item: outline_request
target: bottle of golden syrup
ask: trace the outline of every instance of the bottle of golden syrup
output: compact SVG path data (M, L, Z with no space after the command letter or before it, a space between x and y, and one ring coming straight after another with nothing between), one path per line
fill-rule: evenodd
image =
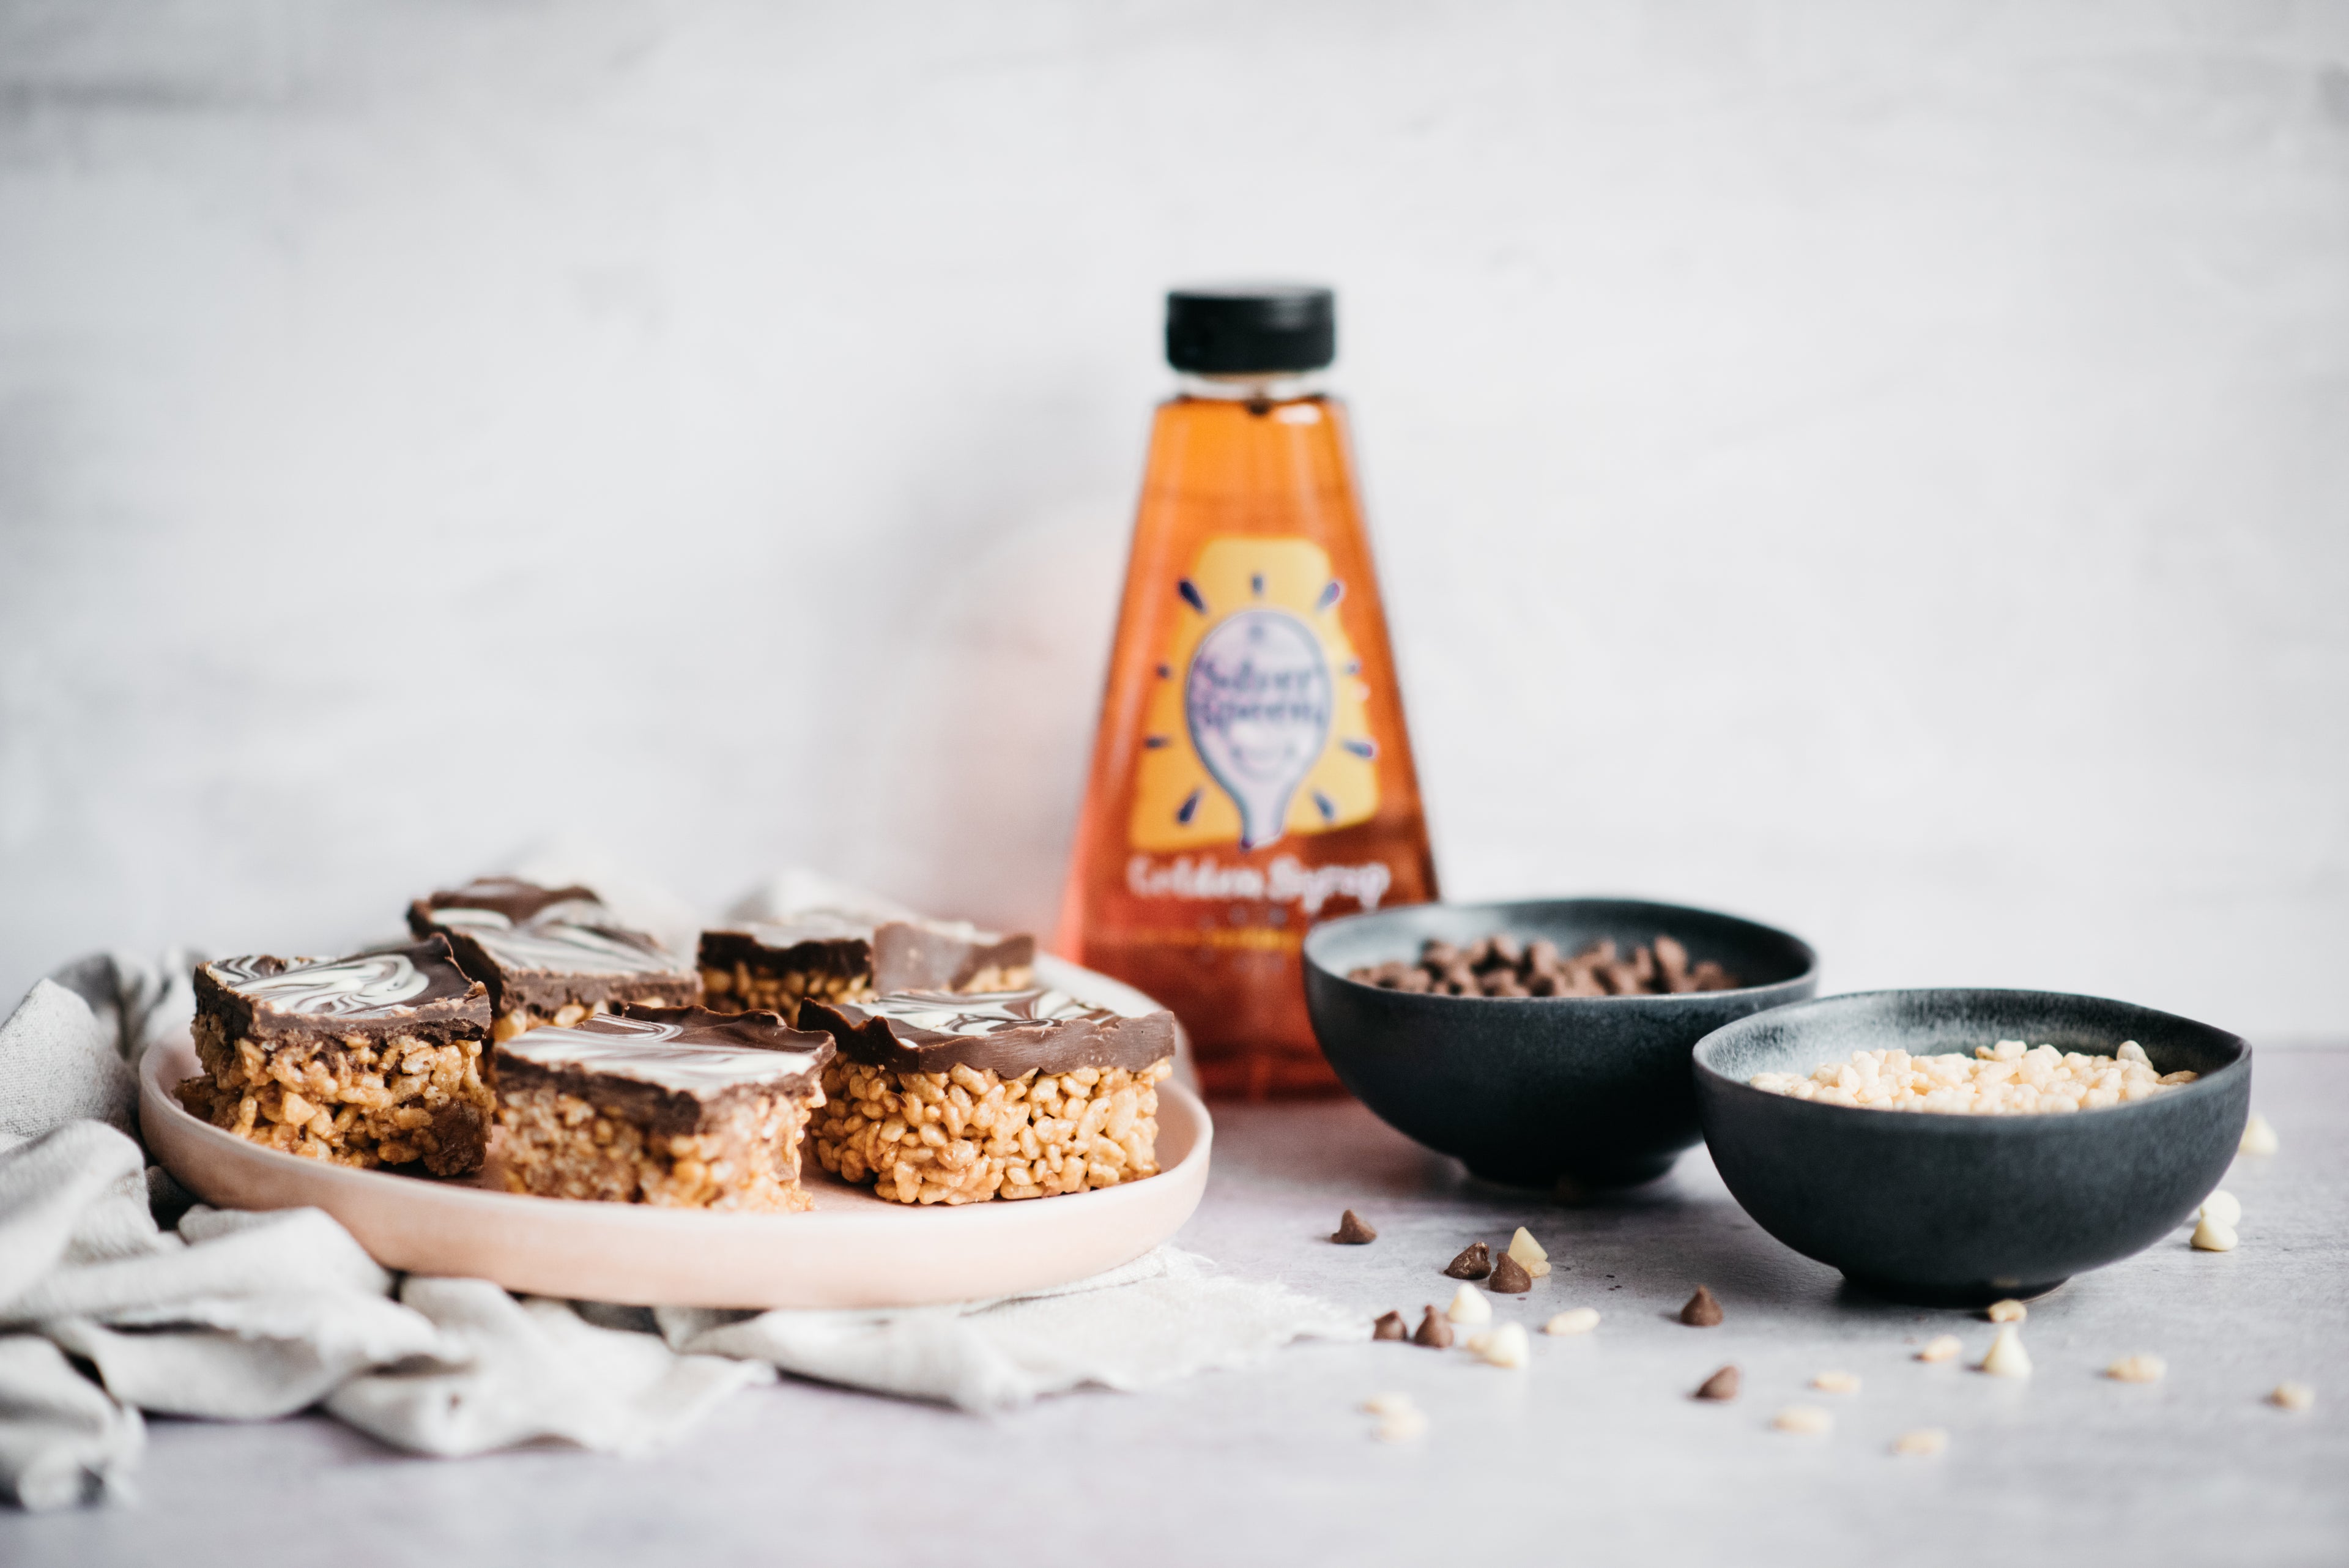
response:
M1321 389L1319 374L1335 358L1335 299L1327 288L1270 286L1181 290L1169 295L1165 343L1180 390L1158 409L1086 797L1066 884L1057 946L1068 957L1133 983L1174 1010L1189 1032L1207 1091L1259 1098L1334 1092L1340 1087L1315 1044L1304 1007L1299 948L1307 927L1330 916L1437 898L1435 875L1340 404Z

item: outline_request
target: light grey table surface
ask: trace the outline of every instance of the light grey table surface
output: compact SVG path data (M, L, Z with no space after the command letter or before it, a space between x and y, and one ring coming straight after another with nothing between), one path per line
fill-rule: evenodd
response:
M1224 1563L1608 1562L2349 1563L2349 1050L2261 1053L2253 1101L2282 1133L2281 1153L2238 1160L2227 1182L2245 1209L2236 1251L2192 1253L2185 1232L2033 1304L2023 1330L2037 1372L2024 1384L1911 1358L1926 1336L1955 1331L1977 1358L1992 1331L1978 1316L1847 1298L1832 1271L1786 1251L1744 1218L1700 1148L1651 1189L1578 1209L1476 1184L1350 1106L1222 1107L1210 1189L1180 1242L1244 1275L1278 1278L1371 1314L1449 1299L1441 1266L1464 1243L1529 1225L1558 1268L1500 1314L1534 1325L1569 1304L1599 1307L1601 1327L1580 1339L1535 1338L1529 1371L1394 1344L1299 1345L1259 1366L1140 1395L1082 1393L990 1419L791 1382L740 1395L677 1449L634 1461L547 1449L450 1463L404 1457L317 1417L244 1427L156 1420L137 1505L0 1521L0 1562L15 1564L452 1563ZM1410 1392L1431 1418L1423 1441L1381 1445L1359 1402L1386 1389ZM1797 1400L1831 1408L1836 1429L1822 1440L1771 1431L1772 1413ZM1682 1327L1671 1314L1698 1282L1720 1294L1728 1321L1711 1331ZM1692 1402L1689 1390L1724 1361L1744 1367L1745 1395L1726 1407ZM2139 1351L2168 1359L2164 1382L2128 1386L2098 1376L2111 1359ZM1892 1457L1894 1436L1927 1424L1949 1430L1949 1452L1931 1460ZM1375 1245L1337 1248L1323 1240L1348 1205L1379 1226ZM2316 1410L2293 1416L2262 1401L2283 1378L2316 1386ZM1856 1397L1813 1394L1807 1379L1832 1367L1863 1378Z

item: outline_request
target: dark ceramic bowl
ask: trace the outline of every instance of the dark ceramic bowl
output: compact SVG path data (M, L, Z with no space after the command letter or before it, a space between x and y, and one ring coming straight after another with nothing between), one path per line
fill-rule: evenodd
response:
M1726 915L1665 904L1593 898L1466 905L1410 905L1336 919L1314 929L1304 940L1306 993L1311 1020L1322 1050L1342 1082L1381 1118L1421 1143L1462 1159L1481 1178L1516 1186L1548 1186L1566 1177L1585 1187L1629 1186L1661 1176L1699 1136L1689 1050L1698 1038L1740 1017L1810 996L1816 987L1816 957L1805 942L1782 931ZM1353 968L1415 957L1431 937L1463 945L1504 931L1527 940L1547 937L1568 954L1607 938L1625 950L1667 934L1686 946L1692 961L1716 961L1744 983L1739 990L1657 996L1507 999L1406 993L1347 980Z
M1915 990L1839 995L1737 1022L1705 1037L1693 1051L1699 1102L1709 1152L1732 1193L1761 1227L1795 1250L1839 1270L1857 1286L1901 1301L1960 1304L2044 1293L2073 1274L2134 1255L2179 1226L2218 1184L2236 1151L2247 1116L2251 1051L2240 1038L2210 1026L2128 1003L2067 994L1987 990ZM1806 1102L1754 1088L1747 1080L1763 1071L1801 1075L1857 1051L1900 1047L1915 1054L1962 1052L2008 1038L2106 1055L2134 1039L2159 1073L2190 1069L2203 1076L2149 1100L2075 1114L1991 1116L1896 1112Z

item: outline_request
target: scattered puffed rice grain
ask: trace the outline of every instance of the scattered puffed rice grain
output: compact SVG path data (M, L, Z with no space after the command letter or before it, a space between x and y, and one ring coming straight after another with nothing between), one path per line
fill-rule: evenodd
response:
M1826 1371L1815 1376L1811 1385L1815 1389L1833 1394L1846 1395L1857 1393L1861 1386L1861 1379L1856 1375L1842 1371Z
M1948 1434L1943 1428L1917 1428L1903 1434L1893 1442L1891 1451L1897 1455L1917 1457L1937 1456L1947 1450Z
M1423 1436L1427 1426L1426 1418L1409 1394L1401 1392L1377 1394L1362 1403L1361 1410L1381 1418L1373 1435L1382 1441L1394 1442Z
M2270 1402L2283 1409L2297 1413L2312 1409L2315 1397L2314 1390L2307 1385L2292 1382L2286 1382L2278 1385L2269 1397Z
M2190 1239L2190 1245L2195 1250L2220 1252L2233 1250L2238 1243L2237 1233L2232 1227L2206 1215L2199 1222Z
M1446 1313L1447 1318L1454 1324L1473 1326L1489 1324L1492 1319L1492 1310L1488 1299L1472 1285L1463 1284L1459 1288Z
M1772 1426L1778 1430L1803 1436L1826 1436L1832 1431L1833 1418L1829 1412L1816 1407L1797 1405L1784 1407L1773 1418Z
M1503 1368L1523 1368L1530 1360L1529 1340L1522 1324L1507 1323L1471 1337L1466 1346L1487 1364Z
M1962 1347L1960 1339L1952 1334L1942 1334L1931 1340L1917 1352L1916 1359L1922 1362L1938 1363L1952 1360L1960 1355Z
M1987 1319L1995 1324L2020 1323L2027 1317L2027 1307L2021 1302L2011 1299L2004 1299L1991 1304L1986 1311Z
M1568 1335L1586 1333L1596 1327L1600 1320L1599 1314L1593 1308L1578 1307L1557 1314L1544 1326L1544 1333L1554 1335Z
M2260 1114L2253 1112L2249 1116L2239 1146L2239 1153L2256 1156L2274 1155L2279 1147L2278 1136L2270 1123Z
M1507 1255L1515 1260L1534 1278L1544 1277L1551 1272L1547 1252L1524 1227L1520 1226L1516 1230L1507 1248Z
M2002 1326L1982 1362L1978 1364L1978 1369L1991 1376L2026 1380L2033 1374L2030 1358L2021 1341L2016 1326L2010 1324Z
M2240 1201L2223 1189L2212 1192L2200 1207L2199 1218L2212 1220L2230 1230L2240 1224L2242 1212Z
M2138 1354L2116 1360L2106 1368L2106 1376L2112 1380L2132 1383L2150 1383L2159 1381L2166 1372L2166 1362L2157 1355Z

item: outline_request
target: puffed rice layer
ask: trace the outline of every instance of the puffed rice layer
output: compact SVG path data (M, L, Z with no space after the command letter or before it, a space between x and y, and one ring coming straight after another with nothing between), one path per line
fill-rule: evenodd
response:
M693 1134L658 1135L544 1084L501 1092L492 1169L508 1191L555 1198L739 1211L798 1211L812 1208L812 1199L799 1187L800 1148L809 1110L822 1096L764 1095L750 1096L717 1113Z
M481 1040L430 1042L404 1034L383 1039L331 1036L264 1044L243 1036L230 1042L218 1017L198 1016L191 1031L205 1074L181 1082L174 1093L190 1112L237 1136L286 1153L364 1168L420 1163L434 1175L466 1175L480 1169L496 1105L482 1075Z
M870 1182L884 1199L909 1203L964 1203L1052 1196L1110 1187L1156 1175L1157 1085L1171 1072L1171 1058L1135 1072L1086 1067L1058 1075L1032 1072L1007 1081L994 1072L958 1064L947 1073L902 1075L887 1069L836 1060L824 1070L825 1106L812 1127L817 1158L823 1169L854 1183Z

